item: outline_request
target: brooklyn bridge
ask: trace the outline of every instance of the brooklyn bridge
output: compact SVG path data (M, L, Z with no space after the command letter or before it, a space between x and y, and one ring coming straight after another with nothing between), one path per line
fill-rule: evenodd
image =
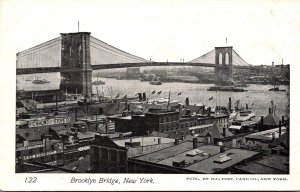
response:
M163 62L147 60L121 50L106 43L90 35L90 32L80 32L76 33L61 33L59 37L23 51L17 53L17 62L16 60L17 75L24 74L39 73L60 72L63 79L67 79L67 81L62 81L60 85L61 91L66 89L70 92L78 91L88 95L92 92L92 70L134 67L155 66L194 66L215 68L215 83L220 84L233 78L233 68L240 69L251 70L255 67L241 58L232 46L216 47L209 52L199 57L187 62Z

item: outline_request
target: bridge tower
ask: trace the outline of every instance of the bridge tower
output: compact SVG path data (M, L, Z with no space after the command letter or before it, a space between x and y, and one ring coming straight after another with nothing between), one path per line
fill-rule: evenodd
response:
M215 84L220 85L224 85L228 84L229 81L233 79L233 64L232 66L233 58L233 51L232 46L228 46L224 47L215 47L215 64L217 65L215 69Z
M63 90L69 93L82 93L85 95L91 95L92 91L92 71L90 57L90 32L79 32L77 33L61 33L61 72L62 80L60 86L60 90Z

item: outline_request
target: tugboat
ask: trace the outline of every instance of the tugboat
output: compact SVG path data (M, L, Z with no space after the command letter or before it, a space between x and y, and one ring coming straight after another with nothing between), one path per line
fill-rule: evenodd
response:
M210 88L206 90L211 91L221 91L236 92L243 92L247 91L247 90L240 88L238 88L234 86L214 86L212 87L208 87Z
M35 77L34 81L33 79L32 82L34 84L44 84L49 83L51 82L45 79L38 79L38 77Z
M276 86L275 84L274 87L268 90L271 91L287 91L284 89L279 89L279 85Z
M161 85L163 83L160 81L150 81L150 84L155 85Z

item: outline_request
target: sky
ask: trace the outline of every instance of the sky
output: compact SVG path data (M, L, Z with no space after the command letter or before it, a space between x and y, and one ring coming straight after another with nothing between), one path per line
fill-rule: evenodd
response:
M232 46L239 55L250 64L256 65L265 64L271 65L272 61L281 65L282 57L285 64L296 64L300 50L300 1L280 1L276 0L270 1L256 1L212 0L208 1L194 0L114 0L0 0L0 17L1 51L1 59L7 63L15 64L16 53L54 38L59 37L61 33L78 32L78 21L80 21L79 31L91 32L91 35L103 41L120 49L143 58L158 61L178 61L182 59L188 61L198 57L212 50L217 46Z

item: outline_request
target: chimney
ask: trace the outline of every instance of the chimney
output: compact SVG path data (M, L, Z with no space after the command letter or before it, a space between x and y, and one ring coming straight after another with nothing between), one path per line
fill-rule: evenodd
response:
M139 101L142 101L143 100L142 93L138 93Z
M225 139L226 136L226 128L224 126L223 131L223 135Z
M220 153L224 153L225 151L225 146L220 146Z
M198 148L197 138L193 138L193 149L194 149Z
M158 144L161 144L161 138L158 138Z
M124 138L123 137L123 133L120 133L119 136L120 139Z
M127 110L130 111L130 104L127 105Z
M261 116L261 125L265 124L264 123L264 118L265 117Z
M246 103L246 108L248 111L248 103Z
M147 99L146 94L147 93L143 92L143 101L146 101Z
M208 117L210 117L211 113L211 107L209 107L208 110Z
M185 137L183 136L181 136L181 140L184 141Z
M203 105L202 115L203 114L205 114L205 105Z
M286 124L285 123L285 119L283 115L282 117L282 125Z
M229 101L228 108L229 112L231 113L232 104L231 97L229 97Z
M179 143L179 139L177 138L175 138L175 145L178 145Z
M279 123L279 136L281 136L282 130L281 126L282 124L280 120Z
M269 114L272 114L272 111L270 107L269 108Z
M274 67L274 61L272 61L272 67Z
M186 98L185 105L188 106L189 106L189 98Z

